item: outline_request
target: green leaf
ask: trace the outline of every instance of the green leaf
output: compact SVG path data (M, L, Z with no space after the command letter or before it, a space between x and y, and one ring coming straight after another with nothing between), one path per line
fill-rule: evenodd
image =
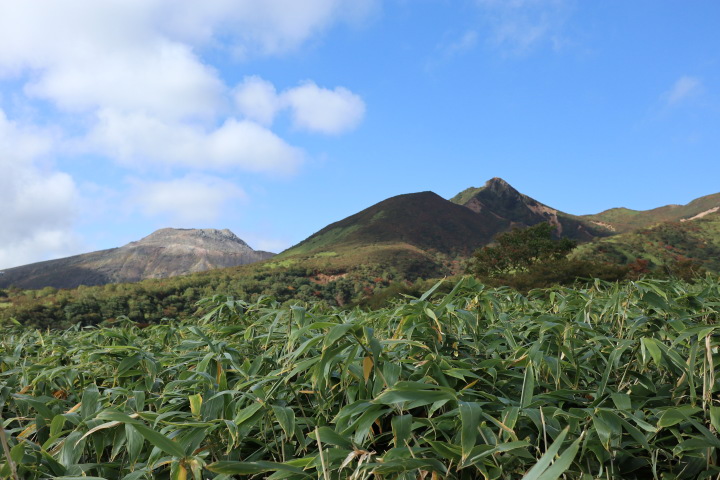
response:
M24 456L25 450L25 446L24 442L18 442L10 451L10 459L17 464L21 464Z
M335 345L347 332L356 326L355 324L349 323L334 325L329 331L324 341L324 348Z
M662 366L661 359L662 361L662 352L655 339L646 337L641 339L641 345L649 351L654 361L657 366Z
M98 408L100 394L96 385L92 384L83 392L82 399L82 403L80 413L83 419L88 419L97 412Z
M657 427L666 428L677 424L688 419L688 418L701 410L700 408L690 406L686 405L687 406L673 407L665 410L658 421Z
M128 459L132 466L137 462L143 445L143 438L136 428L131 424L125 423L125 430L127 446Z
M231 475L250 475L273 471L285 471L305 475L305 472L300 468L281 463L264 461L247 462L235 461L219 461L206 466L207 469L215 473Z
M410 440L412 423L413 418L411 414L404 414L406 415L393 416L391 422L393 434L393 438L395 447L404 447L409 439Z
M461 426L461 440L462 460L465 461L470 453L475 444L478 432L478 427L480 422L481 410L480 404L473 402L460 402L459 407Z
M557 480L560 476L564 474L571 465L579 449L582 435L570 445L551 466L540 475L536 480ZM526 480L524 476L522 480Z
M272 405L272 409L281 427L285 433L288 440L294 434L295 428L295 416L294 412L291 408L287 407L273 406Z
M523 408L527 408L532 402L534 389L534 372L533 367L531 362L529 362L525 371L522 390L520 402L520 406Z
M248 420L260 410L264 406L259 402L254 402L248 406L238 411L234 419L235 424L239 427L242 423Z
M345 437L340 435L331 428L326 426L324 426L317 429L322 444L330 444L339 446L344 448L351 449L353 448L352 442ZM315 434L314 432L309 435L311 438L315 438Z
M136 425L144 423L142 421L135 418L124 413L113 410L104 410L98 414L96 418L100 420L117 421L123 423L127 423Z
M104 477L90 476L59 476L57 477L53 477L54 480L108 480L108 479Z
M185 457L184 449L178 444L166 436L141 424L137 424L133 426L146 440L164 452L174 457L178 457L182 458Z
M456 392L451 389L418 382L398 382L394 387L385 391L371 402L376 403L390 405L407 402L410 403L407 408L414 408L442 401L449 401L456 400Z
M720 431L720 407L714 406L710 406L710 418L712 426L714 427L716 431Z
M541 476L548 468L554 459L555 456L561 448L562 444L568 433L570 427L567 427L562 430L555 440L533 467L522 477L522 480L548 480Z

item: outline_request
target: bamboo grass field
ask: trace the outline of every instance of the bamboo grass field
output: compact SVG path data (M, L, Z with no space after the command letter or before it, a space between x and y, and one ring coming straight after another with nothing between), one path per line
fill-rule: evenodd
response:
M586 287L534 290L524 296L508 288L490 289L468 276L451 285L439 284L418 298L405 298L376 311L344 310L311 304L281 305L268 296L252 304L220 295L202 301L204 316L186 322L169 320L141 328L128 320L58 331L43 331L5 326L0 345L0 403L4 430L0 477L26 479L227 479L232 478L319 479L648 479L717 478L720 473L720 404L717 366L720 361L720 284L709 275L691 284L673 280L642 280L620 283L595 282Z

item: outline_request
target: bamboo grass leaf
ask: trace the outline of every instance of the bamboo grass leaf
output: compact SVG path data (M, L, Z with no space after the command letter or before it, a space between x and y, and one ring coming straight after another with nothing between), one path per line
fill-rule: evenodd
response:
M183 447L163 434L149 428L142 424L136 424L132 426L150 443L164 452L172 456L182 458L186 456Z

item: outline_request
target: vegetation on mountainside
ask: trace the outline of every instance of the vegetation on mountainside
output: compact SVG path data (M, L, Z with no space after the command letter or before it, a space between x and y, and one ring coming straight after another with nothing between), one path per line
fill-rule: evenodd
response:
M292 258L312 258L314 254L326 251L335 251L370 246L380 249L387 245L402 246L432 254L437 253L450 256L469 255L475 248L488 242L496 232L506 229L510 222L495 216L484 218L464 207L454 204L431 192L422 192L392 197L326 227L295 246L281 253L277 259Z
M477 250L466 266L466 272L472 274L491 285L507 285L522 291L554 285L570 285L581 279L587 281L597 278L609 281L622 280L630 273L630 269L607 263L565 258L577 246L576 242L567 238L554 238L554 227L548 223L541 223L534 226L522 229L516 228L509 232L499 234L492 244Z
M720 472L720 408L717 366L720 361L720 283L710 278L692 285L676 281L643 280L620 285L597 282L585 289L556 288L522 295L506 288L488 289L467 277L445 295L425 294L374 312L330 309L320 304L282 306L266 297L252 304L221 296L202 302L206 316L185 322L170 321L142 329L125 320L102 326L47 332L24 329L6 330L0 342L0 408L8 450L0 456L0 477L11 478L13 467L19 478L100 479L227 479L236 477L287 479L387 478L512 479L601 478L624 479L668 478L685 479L715 478Z
M717 209L720 205L720 193L699 197L686 205L668 205L649 210L641 211L624 208L613 208L597 214L585 215L578 218L588 221L609 224L615 233L625 233L649 227L664 222L677 222L710 212Z
M525 272L538 263L556 261L565 257L571 250L577 246L577 242L565 238L557 239L553 238L554 227L548 223L541 223L534 226L522 229L516 228L509 232L502 233L496 236L493 243L476 251L468 266L468 271L478 276L494 277L503 274L519 272Z
M339 262L330 266L323 257L315 264L306 261L304 266L244 266L164 279L148 280L131 284L114 284L65 290L46 288L39 290L22 290L16 289L0 290L0 326L15 322L25 325L40 328L64 328L75 324L94 325L104 320L125 316L138 323L153 323L166 319L183 319L191 317L197 309L194 304L202 298L219 294L229 295L252 302L263 296L271 296L282 303L291 300L321 302L329 305L344 306L370 299L388 287L399 284L416 292L415 284L422 285L421 277L438 277L438 272L424 269L428 265L422 261L400 256L395 265L378 263L363 264L358 259L358 265L351 267Z
M704 270L720 272L720 213L714 213L695 220L683 222L667 222L645 229L599 240L579 246L573 254L573 258L607 262L625 265L637 262L646 263L647 272L678 274L689 268L700 272Z

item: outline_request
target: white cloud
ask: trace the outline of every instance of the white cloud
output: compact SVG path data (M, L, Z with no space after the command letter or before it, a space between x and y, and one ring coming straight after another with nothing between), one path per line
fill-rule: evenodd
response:
M186 0L110 0L100 3L93 0L73 0L49 3L31 0L4 5L0 21L0 70L21 76L26 96L47 101L65 111L86 113L85 120L90 127L90 147L106 152L130 166L160 164L201 168L235 167L255 171L291 172L302 159L302 152L258 124L270 125L278 109L290 106L297 128L333 134L349 130L359 122L365 109L361 99L345 89L326 90L309 83L278 97L273 85L257 77L249 77L233 92L197 52L205 48L226 48L227 42L259 52L276 53L295 48L323 28L342 19L361 18L376 1L350 0L309 0L303 3L292 0L212 0L201 2ZM248 122L226 118L221 127L213 127L232 110L230 96Z
M668 106L673 106L678 104L701 93L703 88L701 80L695 77L687 76L682 76L677 80L669 91L662 95Z
M366 105L360 96L343 87L337 87L333 90L317 86L314 82L306 82L299 86L278 93L273 84L256 76L247 77L234 89L234 98L239 112L246 118L269 126L281 110L290 110L293 125L299 129L317 133L332 134L344 133L355 128L363 119Z
M310 131L331 134L338 134L354 129L361 121L365 112L365 105L361 97L342 87L337 87L333 90L319 87L314 82L308 82L300 86L289 90L282 95L290 108L294 126L298 128Z
M291 146L265 127L247 120L228 119L219 127L209 131L197 125L169 122L144 114L125 114L107 110L100 112L98 124L88 137L89 148L115 159L126 165L137 167L160 165L198 169L226 169L237 168L258 172L293 173L305 157L302 150Z
M308 39L338 21L355 22L363 20L379 6L379 0L283 0L219 0L208 2L198 2L194 0L186 0L182 3L188 9L187 14L177 16L183 24L182 31L187 31L187 25L196 23L199 15L214 26L217 32L231 38L238 52L242 54L275 54L287 52L296 48Z
M236 105L242 115L251 120L256 121L264 125L268 125L272 124L276 114L282 107L282 102L277 94L275 86L271 83L256 76L251 76L245 78L234 90L233 94Z
M48 100L63 109L78 110L109 108L124 111L138 110L157 116L180 118L221 114L226 88L215 70L204 64L195 51L213 47L241 49L266 53L280 53L295 48L332 23L345 18L360 18L367 13L363 7L377 2L364 0L308 0L301 2L293 0L210 0L199 2L192 0L110 0L99 2L92 0L69 0L65 2L42 2L38 0L27 0L20 2L5 2L0 20L0 73L29 76L25 91L29 95Z
M166 181L150 182L135 181L131 204L145 215L151 217L162 217L168 219L175 227L194 227L205 225L217 219L225 207L233 201L245 199L244 191L232 183L216 177L191 175L181 178Z
M77 190L72 178L67 174L42 165L43 157L47 155L53 147L52 134L23 127L9 121L0 109L0 189L0 226L0 268L8 268L39 260L76 252L78 241L72 231L77 209Z
M547 41L553 42L554 47L563 43L562 37L562 30L570 9L570 0L476 0L477 4L483 11L491 31L491 42L499 48L515 53L524 53Z
M362 21L379 4L379 0L180 0L75 0L58 1L26 0L15 2L0 0L0 78L9 79L6 95L18 103L16 111L26 108L62 121L71 118L72 125L58 125L58 132L65 128L64 146L72 134L76 149L108 156L129 168L144 170L154 166L191 171L236 169L279 174L292 173L303 162L304 154L268 128L279 108L291 109L297 128L333 133L347 130L359 120L346 105L364 105L358 97L344 89L326 90L336 95L323 95L314 120L297 99L291 108L272 88L266 98L280 101L277 106L259 104L256 98L232 90L207 59L217 55L224 58L236 53L247 58L263 55L281 55L295 50L336 23ZM18 127L0 116L0 197L3 207L0 217L0 267L72 251L75 239L72 235L77 193L73 178L50 167L55 144L55 133ZM210 210L221 201L211 195ZM161 205L161 196L150 197L154 205ZM195 179L195 185L219 185ZM240 120L232 116L237 109L245 116ZM194 190L210 194L210 188Z

